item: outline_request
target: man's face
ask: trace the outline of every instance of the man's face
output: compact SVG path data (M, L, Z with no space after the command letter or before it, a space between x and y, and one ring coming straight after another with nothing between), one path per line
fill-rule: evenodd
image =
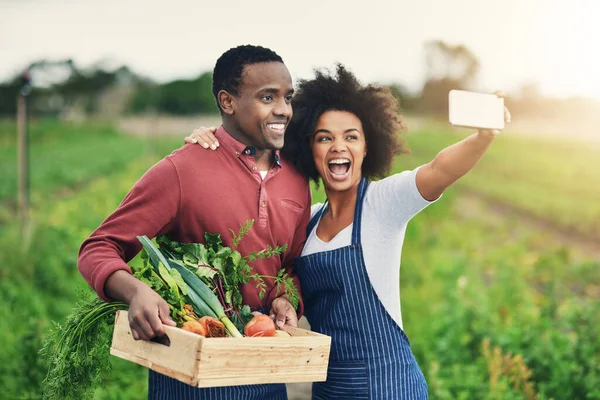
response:
M285 65L280 62L265 62L246 65L242 73L242 82L237 96L233 96L233 116L239 129L238 140L249 146L254 146L259 150L270 149L277 150L283 148L285 130L293 114L291 103L293 89L291 76Z

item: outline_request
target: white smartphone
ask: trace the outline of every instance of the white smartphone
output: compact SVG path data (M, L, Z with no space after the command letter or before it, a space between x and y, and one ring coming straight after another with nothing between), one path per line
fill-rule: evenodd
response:
M465 127L487 129L496 129L500 130L504 129L504 99L499 97L494 94L487 94L458 90L451 90L449 93L449 121L451 125Z

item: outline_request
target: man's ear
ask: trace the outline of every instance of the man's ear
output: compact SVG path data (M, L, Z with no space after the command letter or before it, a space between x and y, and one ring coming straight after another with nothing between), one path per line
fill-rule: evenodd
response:
M234 97L226 91L225 90L221 90L218 94L218 99L220 106L224 113L228 115L232 115L234 111L235 101Z

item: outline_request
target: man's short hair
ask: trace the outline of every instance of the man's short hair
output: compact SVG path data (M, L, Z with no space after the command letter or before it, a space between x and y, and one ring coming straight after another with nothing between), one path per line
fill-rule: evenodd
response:
M260 46L248 45L242 45L231 49L221 55L214 67L213 74L212 91L220 111L222 112L219 102L218 94L222 89L235 96L239 95L239 89L242 83L242 75L244 67L248 65L265 62L283 62L282 58L272 50Z

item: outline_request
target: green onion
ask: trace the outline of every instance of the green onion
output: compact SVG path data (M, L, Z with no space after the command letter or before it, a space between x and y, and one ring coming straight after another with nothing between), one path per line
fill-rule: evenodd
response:
M228 317L226 315L222 305L217 297L203 281L192 272L183 266L172 262L171 267L175 268L181 275L183 279L192 291L197 293L215 313L217 318L223 323L230 334L235 337L241 337L243 336Z

